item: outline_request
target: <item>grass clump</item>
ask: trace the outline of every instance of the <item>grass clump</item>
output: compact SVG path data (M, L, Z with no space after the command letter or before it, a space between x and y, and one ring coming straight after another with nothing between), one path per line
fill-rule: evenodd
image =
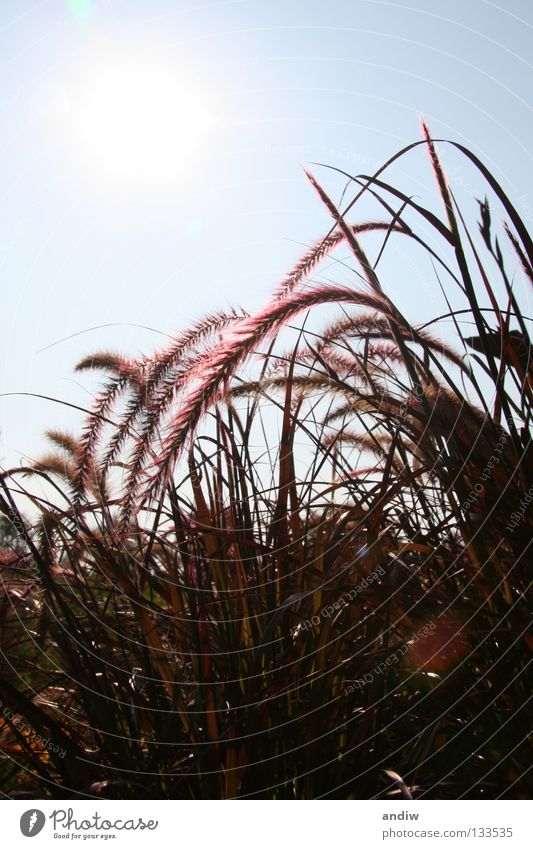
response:
M52 431L53 452L32 467L3 474L0 510L16 537L3 553L0 695L5 712L0 730L4 792L11 796L144 798L509 798L530 796L528 734L529 615L532 375L528 320L520 305L532 280L533 246L519 213L484 165L462 145L452 145L478 172L491 199L479 202L479 227L468 224L449 185L434 142L424 126L424 139L398 152L373 175L347 176L342 210L312 174L307 176L332 220L329 232L309 249L262 309L251 315L238 311L210 315L181 334L165 349L138 361L105 351L86 358L77 370L99 369L107 376L79 438ZM398 290L408 272L380 272L398 238L412 251L445 308L424 326L411 323L388 290ZM421 147L426 149L441 201L441 213L423 206L387 180L394 163ZM321 264L343 251L349 254L348 282L325 282L317 277ZM31 498L40 515L30 526L19 507L22 495ZM355 205L373 204L379 215L352 224ZM503 232L495 232L492 207L504 213Z

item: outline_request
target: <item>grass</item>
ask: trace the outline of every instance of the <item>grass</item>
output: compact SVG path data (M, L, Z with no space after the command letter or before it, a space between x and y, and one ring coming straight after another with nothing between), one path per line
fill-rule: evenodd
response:
M307 176L332 220L329 232L309 249L262 309L251 315L238 311L210 315L176 337L171 346L138 361L105 351L85 358L77 370L102 370L107 377L78 437L51 431L52 451L31 468L4 471L0 483L5 545L2 555L0 772L4 793L10 797L195 798L526 798L531 795L528 705L531 688L529 623L532 375L528 317L521 311L532 274L533 249L525 224L491 173L464 147L448 142L484 179L490 200L479 201L479 226L468 223L446 178L435 143L424 126L424 139L398 152L375 175L346 176L342 211L312 174ZM424 326L413 325L389 294L380 270L397 239L405 240L447 308ZM442 212L432 211L387 181L395 162L425 150L438 187ZM350 258L349 283L320 282L317 271L344 251ZM379 215L351 224L356 204L373 203ZM30 522L20 509L25 497L39 516ZM502 227L493 225L492 208L505 218ZM408 279L401 269L391 288Z

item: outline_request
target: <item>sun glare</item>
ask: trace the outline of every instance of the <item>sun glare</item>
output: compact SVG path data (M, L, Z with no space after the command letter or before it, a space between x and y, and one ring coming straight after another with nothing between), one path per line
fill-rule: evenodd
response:
M212 118L204 103L187 88L188 82L175 71L162 67L132 63L128 65L111 65L92 73L78 90L69 110L77 136L77 142L85 147L85 153L102 167L109 176L141 181L165 181L182 174L190 158L207 136L212 125Z

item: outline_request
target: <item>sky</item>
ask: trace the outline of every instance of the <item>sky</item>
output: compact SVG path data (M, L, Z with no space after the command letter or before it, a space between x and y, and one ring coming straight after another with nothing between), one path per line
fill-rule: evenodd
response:
M43 451L45 429L77 426L80 413L23 393L37 393L88 407L98 382L72 371L77 360L104 347L137 356L165 344L169 337L206 312L239 304L250 310L262 304L302 251L329 228L329 220L306 180L302 168L319 161L355 173L371 173L397 149L420 137L420 117L425 116L434 135L465 143L490 166L530 223L533 219L533 187L531 177L531 56L533 9L529 0L408 0L232 0L223 3L185 0L0 0L0 113L2 117L0 201L0 263L2 278L0 461L7 467L35 458ZM410 318L423 318L430 305L414 276L395 264L386 267L387 285L394 285ZM396 173L399 185L431 203L436 191L423 153L405 159ZM472 207L480 183L464 161L445 150L444 159L459 198ZM340 187L336 175L315 164L311 169L333 189Z

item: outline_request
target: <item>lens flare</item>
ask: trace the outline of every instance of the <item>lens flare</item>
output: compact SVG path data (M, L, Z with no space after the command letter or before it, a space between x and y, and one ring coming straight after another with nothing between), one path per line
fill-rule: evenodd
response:
M91 0L68 0L68 8L75 17L83 19L89 18L92 14L93 10Z

